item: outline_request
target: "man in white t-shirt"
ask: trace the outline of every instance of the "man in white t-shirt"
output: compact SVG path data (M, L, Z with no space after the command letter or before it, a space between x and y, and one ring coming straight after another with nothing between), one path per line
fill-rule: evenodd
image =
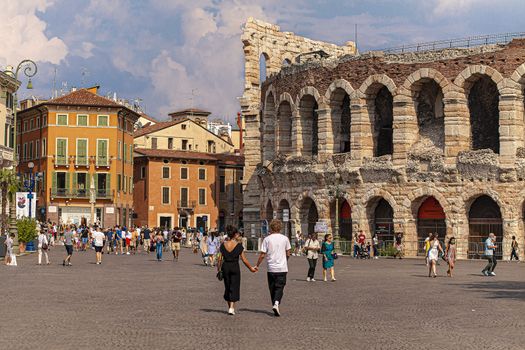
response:
M96 228L98 229L92 234L92 239L94 240L94 244L96 253L96 264L101 264L102 256L102 252L104 244L104 242L106 238L103 232L100 231L100 228Z
M265 257L267 261L267 277L272 303L272 309L275 315L276 316L280 316L279 306L284 292L284 288L286 284L286 277L288 270L287 261L291 252L291 247L289 239L286 236L281 234L282 224L280 220L273 219L270 224L270 234L263 241L259 258L256 267L257 269Z

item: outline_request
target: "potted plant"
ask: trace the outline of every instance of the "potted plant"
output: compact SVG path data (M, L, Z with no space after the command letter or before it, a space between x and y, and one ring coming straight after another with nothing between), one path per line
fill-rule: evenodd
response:
M19 245L20 251L21 253L25 251L26 245L28 242L32 242L37 236L36 224L36 220L26 217L21 219L17 220L17 226Z

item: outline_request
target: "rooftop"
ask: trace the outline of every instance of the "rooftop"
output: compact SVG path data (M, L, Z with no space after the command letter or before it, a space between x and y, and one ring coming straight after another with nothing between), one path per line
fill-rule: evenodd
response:
M171 150L152 149L140 148L136 148L134 152L141 155L149 157L184 159L204 160L211 161L217 161L220 163L227 165L244 165L244 156L236 154L225 153L221 154L189 151Z
M183 122L187 120L188 119L177 119L179 120L170 121L158 122L155 124L148 125L135 131L134 136L134 137L138 137L142 136L173 126Z

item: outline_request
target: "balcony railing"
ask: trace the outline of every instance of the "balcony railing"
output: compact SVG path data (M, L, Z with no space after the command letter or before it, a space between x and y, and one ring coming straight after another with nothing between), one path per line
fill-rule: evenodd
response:
M196 206L196 201L180 200L178 200L177 203L177 207L181 209L194 209Z
M56 155L56 157L55 164L60 165L68 165L68 157L64 155Z
M97 190L96 191L96 197L100 199L108 199L112 198L112 191L110 190L103 189L99 189Z
M88 157L85 155L77 155L76 158L75 163L76 165L87 166L88 164Z
M97 166L108 166L109 164L109 160L107 156L97 156L96 163Z
M65 188L52 188L51 191L51 196L54 197L70 197L70 190Z
M70 191L70 196L76 198L88 198L89 196L89 190L83 189L76 189Z

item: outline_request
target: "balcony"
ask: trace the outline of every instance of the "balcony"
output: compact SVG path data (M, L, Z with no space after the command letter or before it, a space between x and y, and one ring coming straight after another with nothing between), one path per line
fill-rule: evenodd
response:
M177 203L177 208L182 209L186 209L193 210L196 206L196 201L180 200L178 200Z
M70 198L89 198L89 190L83 189L76 189L70 191Z
M81 166L88 166L89 164L89 160L88 156L84 155L77 155L75 161L75 165L76 167Z
M99 199L112 199L113 195L111 194L113 194L111 190L102 189L98 189L97 191L96 189L96 198Z
M51 197L54 198L70 198L70 193L72 192L68 189L64 188L52 188L51 191Z
M68 157L65 155L55 155L55 165L60 166L64 166L69 165L68 162Z
M97 167L101 166L105 166L109 167L109 158L106 156L97 156L96 159L96 165Z

